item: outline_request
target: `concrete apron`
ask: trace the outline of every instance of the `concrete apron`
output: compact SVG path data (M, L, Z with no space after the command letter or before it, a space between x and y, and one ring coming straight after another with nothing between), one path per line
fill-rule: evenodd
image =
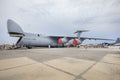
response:
M23 57L11 59L0 60L0 80L85 80L83 79L88 80L120 80L120 56L116 54L109 54L105 56L101 61L96 63L96 62L88 60L77 59L75 58L65 57L57 59L55 59L41 63L35 61L26 57Z

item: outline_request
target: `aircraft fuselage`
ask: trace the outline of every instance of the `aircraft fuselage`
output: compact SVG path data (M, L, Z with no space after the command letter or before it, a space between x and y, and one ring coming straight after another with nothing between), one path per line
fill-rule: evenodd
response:
M57 41L54 40L49 37L45 36L37 36L39 37L34 36L30 37L29 35L29 37L25 36L26 37L22 37L22 38L18 44L16 45L29 46L50 46L48 45L53 46L58 46L58 45Z

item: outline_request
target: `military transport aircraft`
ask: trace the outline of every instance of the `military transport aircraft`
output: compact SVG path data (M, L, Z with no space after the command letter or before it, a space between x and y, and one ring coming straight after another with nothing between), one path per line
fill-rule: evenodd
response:
M61 36L44 36L40 34L36 34L28 33L24 32L21 28L17 23L10 19L8 19L7 24L8 32L11 37L19 37L19 38L16 44L18 46L24 46L28 48L44 46L58 47L63 46L78 46L86 39L92 40L90 39L97 40L113 40L111 39L106 39L98 38L94 38L80 37L80 36L82 32L86 32L89 30L78 30L75 32L77 35L77 37Z
M117 38L115 42L110 43L104 42L106 43L102 43L103 45L112 46L120 46L120 38Z

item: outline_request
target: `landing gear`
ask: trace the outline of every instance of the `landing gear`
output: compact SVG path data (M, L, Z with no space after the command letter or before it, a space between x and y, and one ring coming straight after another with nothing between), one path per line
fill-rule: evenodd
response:
M29 49L32 49L32 47L30 46L25 46Z
M77 48L80 48L79 44L78 46L77 44Z
M51 48L51 45L48 45L48 48Z

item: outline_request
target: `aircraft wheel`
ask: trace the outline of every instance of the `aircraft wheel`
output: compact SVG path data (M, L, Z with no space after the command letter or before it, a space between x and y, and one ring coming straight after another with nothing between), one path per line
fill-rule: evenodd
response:
M32 49L32 47L31 46L27 46L28 49Z
M77 48L80 48L80 46L77 46Z

